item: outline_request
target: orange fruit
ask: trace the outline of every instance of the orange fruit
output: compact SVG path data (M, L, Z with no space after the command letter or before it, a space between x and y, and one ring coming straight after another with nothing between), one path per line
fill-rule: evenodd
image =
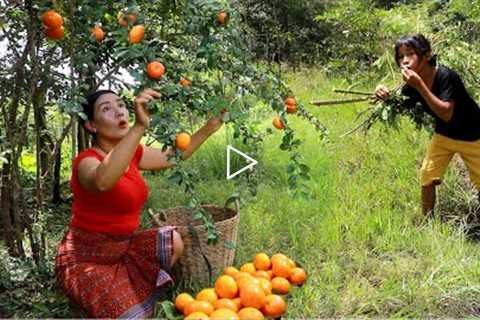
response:
M198 301L206 301L210 303L213 306L218 299L217 293L216 293L215 289L211 288L207 288L202 290L197 294L196 299Z
M61 27L63 24L63 19L61 15L54 10L49 10L45 12L44 12L42 16L42 22L45 26L46 27L50 29L55 29Z
M288 105L296 105L296 101L294 97L287 97L285 100L285 104Z
M202 312L197 311L192 313L188 316L183 319L185 320L209 320L209 319L208 315Z
M273 271L272 270L268 270L266 271L269 276L270 279L274 278L273 277Z
M185 306L183 314L187 316L193 313L194 312L202 312L208 315L210 315L214 310L213 306L210 302L194 300L194 301L189 304Z
M189 134L184 132L177 134L175 144L177 148L183 151L185 151L188 147L191 141L191 138Z
M246 272L238 271L240 272L235 273L233 276L233 277L237 282L240 278L247 277L251 277L251 274L250 274Z
M230 299L236 297L238 290L238 286L234 278L230 276L226 275L223 275L219 277L215 283L215 288L216 292L220 298L228 298Z
M240 309L242 306L240 297L237 297L231 300L236 304L238 309Z
M266 301L266 296L264 290L258 285L250 285L245 287L240 290L240 294L241 304L246 307L251 307L259 309L265 305Z
M296 267L294 268L293 268L289 278L290 282L295 285L300 285L304 283L307 277L306 273L302 268Z
M272 279L271 278L268 272L264 270L259 270L254 273L254 277L259 278L263 278L268 280Z
M253 263L246 263L240 267L240 271L248 273L251 275L253 275L256 271L256 269Z
M272 121L274 127L278 129L284 129L285 127L280 117L276 116L275 116Z
M288 262L292 269L296 267L296 263L294 262L295 261L289 258L287 258L288 260Z
M128 26L128 22L132 23L132 24L135 23L136 19L137 19L137 15L133 13L127 15L127 19L125 19L125 15L123 12L119 12L117 15L117 20L120 25L124 27L126 27ZM128 18L128 21L127 20Z
M194 301L194 299L190 294L186 293L182 293L178 295L175 300L175 306L176 308L179 312L183 313L184 309L186 306Z
M279 253L276 254L271 257L271 261L272 263L277 260L282 259L288 260L289 259L286 255Z
M143 40L144 36L145 29L143 25L137 25L133 27L132 27L128 34L129 40L129 41L131 44L135 44L139 43Z
M165 68L163 64L161 62L157 61L153 61L147 64L147 73L150 78L158 80L159 79L163 76L165 72Z
M236 312L233 311L229 309L225 309L221 308L223 309L218 309L214 311L209 315L210 319L211 320L238 320L239 318Z
M215 309L229 309L235 312L237 312L239 308L235 302L231 299L223 298L217 300L214 306Z
M257 309L250 307L246 307L248 308L242 308L238 313L239 319L242 320L263 320L264 318L262 312Z
M272 288L273 293L286 294L289 292L290 288L290 283L286 278L280 277L276 277L271 280Z
M258 253L254 258L254 265L257 270L269 270L271 267L271 263L270 259L267 254L263 253Z
M99 25L95 25L91 30L91 33L94 38L95 38L97 42L102 42L105 36L105 34L103 30Z
M191 80L187 79L182 77L179 82L183 87L187 87L191 85Z
M236 268L232 266L231 266L224 268L224 274L227 275L232 276L232 277L240 271Z
M274 276L279 277L289 278L292 268L288 260L282 259L278 260L275 260L272 264L272 269Z
M259 278L260 285L261 287L264 291L266 295L271 294L272 292L272 285L271 281L264 278Z
M266 298L266 302L262 309L261 310L265 316L272 317L274 318L279 317L286 312L287 306L286 302L285 301L282 297L278 295L272 294L273 295L268 295Z
M226 11L222 10L217 14L217 21L220 25L224 26L228 19L228 13Z
M287 103L286 108L286 112L289 113L295 113L296 111L296 105L288 105Z
M61 26L57 28L47 28L45 31L46 36L50 39L58 40L63 38L64 36L64 28L65 27Z
M256 285L260 285L260 283L258 279L251 276L245 276L238 279L237 282L238 289L240 290L245 287L253 284Z

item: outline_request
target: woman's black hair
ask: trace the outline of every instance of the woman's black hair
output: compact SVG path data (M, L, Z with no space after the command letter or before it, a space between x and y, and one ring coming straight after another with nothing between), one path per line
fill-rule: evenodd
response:
M400 55L399 51L402 46L406 46L412 48L419 57L424 57L427 53L431 53L431 47L430 43L422 34L418 33L416 34L404 36L399 39L395 42L395 60L398 66L400 65L399 61ZM436 61L437 56L432 54L427 62L432 66L436 66L437 62Z
M117 93L111 90L98 90L87 95L86 98L86 103L83 104L83 111L86 115L88 119L81 119L81 123L84 124L86 120L93 120L94 118L94 107L95 103L98 99L98 98L104 94L113 93L111 94L115 94Z
M94 142L96 138L96 134L92 132L85 127L85 122L88 120L93 120L94 118L94 108L95 104L99 97L103 95L104 94L113 93L111 94L116 94L117 93L111 90L98 90L87 95L86 98L86 102L82 105L83 109L83 112L87 115L87 119L80 118L80 122L81 124L87 132L91 135L92 139Z

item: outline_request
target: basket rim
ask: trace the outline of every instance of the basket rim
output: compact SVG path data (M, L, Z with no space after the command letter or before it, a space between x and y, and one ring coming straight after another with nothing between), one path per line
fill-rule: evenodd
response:
M235 211L240 211L240 206L238 206L238 210L236 208L232 208L227 206L222 206L215 204L202 204L199 206L204 207L215 207L221 209L226 209ZM195 209L194 207L180 206L176 206L174 207L170 207L154 211L154 212L159 213L157 212L165 210L184 209Z
M240 207L238 204L236 208L232 208L225 206L221 206L214 204L202 204L201 207L204 208L213 208L221 210L227 210L234 214L229 218L213 222L215 226L219 226L228 224L236 220L240 221ZM178 206L174 207L171 207L159 210L160 211L153 211L153 209L150 209L156 217L161 217L163 212L168 214L169 211L182 210L186 209L189 210L194 210L195 208L183 206ZM177 228L188 228L188 224L170 224L164 220L160 220L161 225L165 226L166 225L171 225ZM206 228L202 222L191 226L196 229Z

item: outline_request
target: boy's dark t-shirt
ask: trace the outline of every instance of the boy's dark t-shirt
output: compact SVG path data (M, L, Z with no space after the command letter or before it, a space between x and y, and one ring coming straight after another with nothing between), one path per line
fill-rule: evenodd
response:
M434 117L435 121L435 132L452 139L468 141L474 141L480 139L480 109L476 103L468 93L461 79L457 73L450 69L444 66L439 66L432 85L432 93L442 101L454 101L454 109L452 117L449 122L445 122L434 113L417 90L407 85L403 86L402 93L409 98L405 101L407 106L414 106L416 102L420 102L425 111Z

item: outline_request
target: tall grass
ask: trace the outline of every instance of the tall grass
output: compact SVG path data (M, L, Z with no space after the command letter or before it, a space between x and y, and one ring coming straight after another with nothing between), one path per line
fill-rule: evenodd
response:
M477 244L466 237L461 224L462 218L476 203L472 191L463 184L462 179L455 170L449 170L444 183L439 189L440 206L438 212L440 217L458 217L446 220L439 218L427 221L422 221L417 173L429 138L429 133L416 131L410 123L404 122L398 131L376 125L367 135L359 134L341 137L343 133L354 126L357 112L365 108L365 104L321 107L306 106L330 129L329 141L321 142L317 132L302 119L291 117L291 124L304 141L301 150L305 161L311 168L312 179L308 184L311 191L307 197L293 197L287 186L285 167L288 161L288 155L277 149L282 135L277 131L265 140L257 169L261 171L262 180L256 196L249 196L241 177L227 181L224 176L226 147L229 133L224 129L211 138L194 156L190 163L199 175L198 191L206 201L221 204L231 192L240 190L245 200L241 209L240 237L237 249L236 262L238 266L252 259L254 254L261 251L269 253L283 252L291 257L307 270L309 278L304 287L293 289L288 308L288 318L350 316L416 317L444 316L453 317L480 315L478 295L480 288L480 251ZM297 97L304 102L317 98L333 97L331 89L335 87L348 87L348 82L324 79L323 74L305 70L301 73L291 75L289 81ZM149 177L151 196L148 205L152 207L166 207L186 204L188 200L181 189L171 186L162 175ZM357 89L373 89L376 82L360 81L355 84ZM269 117L265 122L265 126L271 125Z

